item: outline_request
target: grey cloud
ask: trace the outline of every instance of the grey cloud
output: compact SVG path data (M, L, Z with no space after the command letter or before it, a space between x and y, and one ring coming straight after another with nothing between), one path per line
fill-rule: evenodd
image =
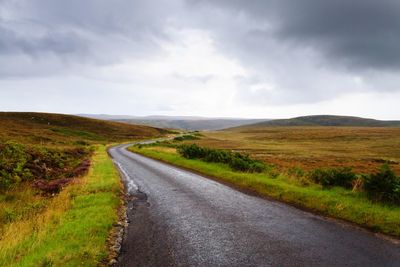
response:
M47 32L46 34L36 38L28 38L22 35L20 35L16 32L5 27L0 26L0 36L3 36L0 40L0 54L16 54L20 53L27 54L34 56L37 56L43 53L68 54L72 54L77 51L84 52L88 52L88 47L85 41L76 34L72 32L65 33L53 32Z
M0 52L2 64L8 65L5 60L17 61L24 57L29 57L38 62L34 69L23 68L25 73L18 71L14 75L30 76L40 73L51 75L54 70L60 71L64 68L68 72L71 66L82 65L86 64L95 66L105 64L111 64L129 58L151 57L161 52L159 45L160 40L168 40L168 36L165 31L168 21L179 9L179 1L151 1L141 0L137 1L119 0L114 1L102 0L93 0L81 1L77 0L65 1L43 0L18 0L9 2L0 1ZM9 77L10 71L0 72L0 77ZM59 66L54 68L48 66Z
M259 29L248 29L247 36L257 35L261 38L273 38L286 42L296 48L311 48L321 53L325 58L327 64L336 64L358 69L393 69L398 70L400 66L400 54L398 50L400 43L400 1L394 0L383 0L379 1L373 0L337 0L333 1L309 0L296 1L282 0L263 0L243 1L235 0L231 1L225 0L209 1L200 1L200 6L208 5L231 11L232 16L245 16L250 20L254 20L261 25L268 24L267 30ZM271 27L274 33L271 34Z
M156 39L168 40L170 36L165 31L165 27L170 24L176 27L202 27L215 34L215 38L220 40L221 50L236 57L254 58L256 62L269 59L271 52L275 54L276 46L288 46L288 49L312 49L322 55L321 61L328 66L342 66L358 69L381 69L396 70L400 68L400 54L397 50L400 43L400 2L396 0L338 0L334 1L308 0L297 1L281 0L254 0L250 1L232 0L187 0L184 6L180 0L168 1L86 0L57 1L51 0L19 0L10 2L4 1L0 2L0 10L6 11L0 20L0 53L23 53L34 56L43 52L51 52L62 57L69 58L75 56L89 60L107 62L103 49L113 49L108 60L113 62L127 55L118 56L117 50L136 56L156 53L159 48ZM35 29L29 33L31 26L37 26L39 34L35 37ZM129 51L124 48L128 45L133 48Z
M334 1L314 0L291 1L287 0L254 0L250 1L232 0L207 0L195 1L187 0L188 4L198 12L198 27L203 27L211 31L220 52L230 57L238 59L245 66L250 79L237 82L236 99L239 103L263 105L275 105L301 103L312 103L329 100L350 93L399 91L400 79L398 73L400 69L400 54L397 50L400 43L400 2L395 0L374 1L370 0L338 0ZM271 84L275 90L264 90L264 84ZM207 16L207 20L201 19Z

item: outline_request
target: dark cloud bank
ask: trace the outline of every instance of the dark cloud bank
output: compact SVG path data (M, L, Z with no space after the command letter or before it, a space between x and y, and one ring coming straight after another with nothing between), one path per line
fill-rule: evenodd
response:
M220 8L227 8L235 11L237 15L241 13L260 22L266 22L272 27L273 37L290 42L295 46L309 46L320 52L331 61L343 63L355 67L365 69L371 68L398 69L400 65L400 53L398 53L398 47L400 43L400 1L394 0L377 1L373 0L355 0L349 1L345 0L327 1L314 0L294 1L289 0L263 1L227 1L208 1L209 5L218 4ZM260 30L257 34L261 35L270 33Z
M258 36L261 43L266 38L273 38L298 47L310 47L321 53L330 61L336 62L364 69L398 69L400 65L400 54L398 50L400 43L400 1L394 0L338 0L334 1L308 0L297 1L287 0L267 0L239 1L235 0L191 1L184 2L176 1L130 1L126 0L108 1L77 1L31 0L29 1L1 1L0 42L0 53L4 55L20 53L36 56L42 53L53 53L61 56L90 54L90 50L96 46L95 42L116 38L116 48L122 40L140 43L140 49L148 46L152 47L152 38L167 38L164 27L168 19L175 20L179 28L186 25L204 27L208 30L216 29L221 36L229 34L239 47L243 42L243 34ZM242 32L233 31L228 25L232 22L235 27L240 16ZM224 22L212 17L222 15Z

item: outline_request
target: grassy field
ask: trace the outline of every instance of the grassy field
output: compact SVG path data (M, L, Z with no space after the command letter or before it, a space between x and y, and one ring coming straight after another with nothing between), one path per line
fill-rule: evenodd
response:
M0 250L0 266L95 266L104 262L108 254L106 243L111 227L117 219L118 206L122 204L120 199L121 187L119 176L107 154L105 146L98 146L93 159L93 164L88 174L67 187L59 194L52 198L48 198L38 195L30 186L22 186L18 192L9 192L0 203L2 209L8 210L17 219L1 227Z
M338 187L325 189L318 185L311 183L305 184L301 181L284 174L273 175L267 172L257 173L236 172L224 164L206 162L194 159L186 159L179 155L174 147L166 147L162 145L153 145L151 146L134 146L129 149L132 151L179 166L196 171L215 178L215 179L226 182L238 187L267 197L271 197L278 200L328 216L345 220L378 232L400 237L400 208L376 203L370 201L363 192L355 192Z
M240 127L240 128L223 131L211 132L203 132L204 138L193 142L203 146L231 149L247 153L253 157L275 165L282 170L287 170L294 167L300 168L306 171L321 167L341 167L345 166L352 167L356 173L371 173L386 161L396 173L400 174L400 128L368 127Z
M107 246L106 241L110 234L111 227L117 220L117 209L120 204L120 190L119 177L106 153L105 144L153 138L164 136L168 131L151 127L103 121L59 114L0 112L0 266L95 266L107 258ZM90 161L91 165L88 175L84 175L87 171Z

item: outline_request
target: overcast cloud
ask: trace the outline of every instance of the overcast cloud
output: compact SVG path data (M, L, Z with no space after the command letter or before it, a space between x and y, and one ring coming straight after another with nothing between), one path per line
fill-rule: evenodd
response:
M333 114L354 115L388 119L400 119L400 81L400 0L338 0L334 1L308 0L297 1L281 0L157 0L84 0L0 0L0 110L25 110L70 113L99 113L141 115L159 114L273 118L315 114Z

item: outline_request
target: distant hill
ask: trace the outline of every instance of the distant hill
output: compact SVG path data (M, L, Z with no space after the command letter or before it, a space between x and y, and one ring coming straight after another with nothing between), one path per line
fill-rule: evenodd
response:
M146 125L163 128L171 129L196 130L217 130L239 126L255 123L264 120L240 119L213 119L191 120L168 120L162 119L164 120L119 120L117 121L128 123Z
M0 141L14 140L23 143L29 143L38 144L43 143L47 144L52 143L59 145L72 143L72 141L107 142L121 141L159 136L167 132L166 130L140 125L132 125L116 122L86 118L70 115L42 113L18 112L0 112Z
M127 123L132 124L137 124L170 129L195 130L217 130L234 127L261 122L265 121L267 119L251 119L229 118L211 118L188 116L147 116L141 117L137 116L109 115L102 114L98 115L84 114L80 114L80 116L115 121Z
M127 119L134 120L186 120L206 120L211 118L196 116L177 116L157 115L143 116L121 115L120 115L98 114L75 114L78 116L92 118L106 120L129 120ZM220 118L215 118L218 119Z
M305 116L288 119L279 119L266 121L253 124L246 126L249 127L276 126L343 126L366 127L400 127L400 121L387 121L356 117L348 116L322 115L315 115L313 116Z

